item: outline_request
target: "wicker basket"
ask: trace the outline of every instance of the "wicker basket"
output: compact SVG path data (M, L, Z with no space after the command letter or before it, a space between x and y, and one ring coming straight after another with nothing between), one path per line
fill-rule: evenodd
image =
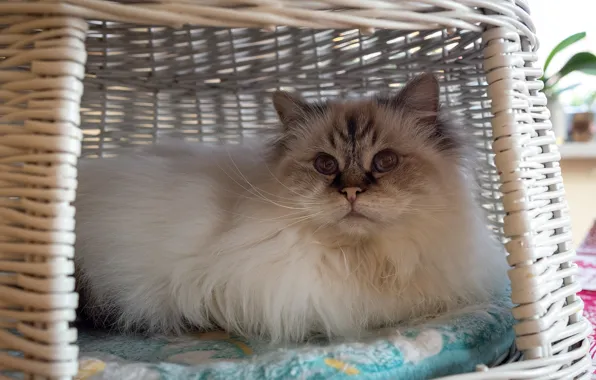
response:
M591 327L583 317L572 248L557 149L539 79L542 70L533 67L538 46L526 0L313 0L163 0L117 3L99 0L0 1L0 272L0 371L25 372L28 378L71 378L77 374L76 330L71 327L77 303L73 277L74 207L78 156L103 157L117 153L120 148L148 144L167 134L203 141L238 141L250 134L265 133L277 122L268 97L275 88L293 89L310 98L356 95L398 87L418 71L432 70L441 77L443 102L464 119L479 148L477 172L482 184L481 199L490 215L488 220L505 243L511 268L516 340L524 360L465 375L460 379L589 379L588 335Z

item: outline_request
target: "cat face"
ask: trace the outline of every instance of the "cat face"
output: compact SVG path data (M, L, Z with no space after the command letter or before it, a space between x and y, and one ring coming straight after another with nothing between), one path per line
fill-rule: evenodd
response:
M449 174L458 166L457 159L460 145L455 132L439 119L439 84L433 75L425 74L408 83L401 92L392 97L343 102L329 102L321 104L308 103L296 96L278 91L274 96L274 104L283 125L282 135L275 141L272 165L288 193L310 215L309 222L320 228L333 229L341 233L362 235L371 233L380 228L398 225L416 214L446 207L444 195L449 192Z

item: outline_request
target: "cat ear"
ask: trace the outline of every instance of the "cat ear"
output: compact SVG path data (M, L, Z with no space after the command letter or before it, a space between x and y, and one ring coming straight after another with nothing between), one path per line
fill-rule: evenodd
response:
M302 117L309 106L307 102L303 98L296 94L292 94L288 92L277 90L273 96L273 104L278 114L280 121L285 124L298 119Z
M432 73L426 73L416 77L407 83L399 93L390 98L383 98L379 99L379 104L393 109L399 112L413 112L421 123L428 128L421 129L427 131L426 138L433 141L438 149L445 151L448 150L458 150L462 145L462 137L455 127L450 124L448 119L442 118L439 111L440 105L439 99L440 91L440 87L437 79Z
M439 109L439 97L440 89L438 79L431 73L426 73L420 75L409 81L399 93L390 100L390 104L395 107L403 107L408 110L413 110L425 113L436 114Z

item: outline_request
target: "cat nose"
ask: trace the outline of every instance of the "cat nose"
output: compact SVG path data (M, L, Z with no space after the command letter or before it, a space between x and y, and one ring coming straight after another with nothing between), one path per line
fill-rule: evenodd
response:
M347 188L343 188L340 192L344 194L349 202L353 203L356 199L358 194L362 193L364 190L359 187L345 187Z

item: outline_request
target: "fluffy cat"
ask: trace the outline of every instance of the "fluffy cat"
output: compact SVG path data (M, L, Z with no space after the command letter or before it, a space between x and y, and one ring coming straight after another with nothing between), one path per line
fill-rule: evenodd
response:
M176 144L159 144L140 154L81 162L77 202L76 262L83 313L97 325L121 329L175 334L190 328L221 328L242 335L281 341L300 341L313 334L341 337L361 335L366 330L487 302L494 293L506 289L506 257L488 232L479 207L473 201L474 181L465 164L467 147L455 127L442 120L439 110L439 85L430 73L411 80L396 96L342 102L308 103L294 95L277 91L273 99L282 124L277 138L267 143L216 146Z

